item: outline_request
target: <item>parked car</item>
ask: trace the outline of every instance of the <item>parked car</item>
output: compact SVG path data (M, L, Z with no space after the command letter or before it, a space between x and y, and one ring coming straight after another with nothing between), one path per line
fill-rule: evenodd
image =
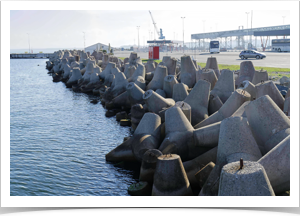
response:
M263 53L257 52L259 51L249 50L244 50L246 51L242 51L239 55L240 58L243 59L253 58L260 59L266 58L266 55Z
M220 48L220 52L226 52L228 50L225 48Z

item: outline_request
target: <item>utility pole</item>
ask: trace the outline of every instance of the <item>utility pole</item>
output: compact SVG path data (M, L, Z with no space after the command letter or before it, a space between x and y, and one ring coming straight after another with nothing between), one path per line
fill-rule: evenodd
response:
M184 52L184 18L186 17L181 17L183 21L183 54Z
M284 18L287 16L282 16L283 20L283 26L284 24Z
M250 12L246 12L247 16L247 40L248 38L248 31L249 33L248 26L248 16ZM247 45L247 50L248 48L248 43ZM248 42L249 44L249 41Z
M139 50L139 30L140 26L137 26L138 34L138 52Z
M84 52L85 50L85 32L83 32L84 36Z
M202 20L203 22L203 33L205 33L205 21L207 20ZM203 47L205 51L205 39L203 39Z
M253 10L251 10L251 36L250 34L251 47L252 49L252 26L253 14Z
M28 38L29 50L29 54L30 52L30 38L29 33L27 33L28 34Z

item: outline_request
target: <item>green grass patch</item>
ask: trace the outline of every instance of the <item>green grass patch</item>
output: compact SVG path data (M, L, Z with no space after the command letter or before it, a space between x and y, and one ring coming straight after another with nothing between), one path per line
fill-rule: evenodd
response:
M265 70L267 71L269 76L276 76L282 78L280 77L287 76L289 79L290 77L290 68L285 68L267 67L255 67L255 70ZM233 70L235 71L240 70L240 65L232 65L220 64L218 65L220 70L225 69ZM201 68L204 68L206 64L207 63L199 63L197 64L201 66ZM155 60L155 62L159 63L163 60ZM123 60L126 58L124 57L117 57ZM143 62L145 62L149 59L142 59Z

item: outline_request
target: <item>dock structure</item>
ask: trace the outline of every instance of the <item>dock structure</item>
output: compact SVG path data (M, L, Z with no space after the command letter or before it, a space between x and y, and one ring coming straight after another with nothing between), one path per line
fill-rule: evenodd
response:
M55 54L53 53L14 53L10 54L10 59L26 59L43 58L49 58Z

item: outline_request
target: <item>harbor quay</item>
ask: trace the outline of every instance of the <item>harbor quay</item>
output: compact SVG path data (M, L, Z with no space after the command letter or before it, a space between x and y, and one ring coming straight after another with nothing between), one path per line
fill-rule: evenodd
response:
M142 59L136 52L132 52L126 57L121 58L101 51L87 52L80 50L59 50L48 56L46 67L54 82L62 82L69 88L76 92L97 95L99 98L90 102L103 107L107 118L116 118L120 125L128 128L132 134L116 147L107 152L105 156L107 163L119 164L132 163L139 166L139 182L128 186L128 194L135 196L289 196L290 192L290 85L289 78L283 77L275 83L265 70L256 70L252 60L241 61L239 70L219 69L217 57L211 56L207 57L206 66L202 67L189 55L183 55L178 59L166 54L160 62L153 59Z

